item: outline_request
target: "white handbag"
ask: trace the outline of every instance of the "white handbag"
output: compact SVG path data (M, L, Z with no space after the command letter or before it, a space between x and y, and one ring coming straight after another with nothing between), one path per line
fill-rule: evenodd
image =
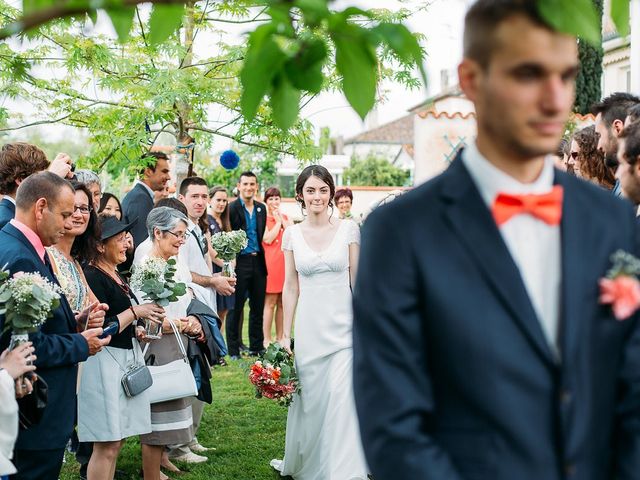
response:
M185 349L176 327L171 319L169 321L179 346L182 355L182 359L175 360L167 364L159 366L148 365L153 381L152 386L148 388L147 393L149 400L151 404L163 402L193 396L197 396L198 391L195 379L191 369ZM148 344L142 354L146 354Z

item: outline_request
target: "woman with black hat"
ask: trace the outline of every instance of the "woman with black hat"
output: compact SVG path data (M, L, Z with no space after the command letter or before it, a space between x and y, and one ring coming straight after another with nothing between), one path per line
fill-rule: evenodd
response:
M137 338L142 339L145 328L136 328L136 321L143 318L160 323L164 320L164 309L152 303L138 304L127 283L118 273L117 266L126 260L127 240L126 235L132 224L126 224L111 216L101 217L101 236L94 257L85 269L85 274L90 287L100 302L108 304L109 308L105 322L105 329L114 322L118 324L117 332L112 337L109 346L86 362L82 374L78 399L78 433L80 441L94 442L94 449L88 468L88 479L113 479L118 454L125 438L151 432L150 405L145 392L127 398L120 381L131 366L144 364Z

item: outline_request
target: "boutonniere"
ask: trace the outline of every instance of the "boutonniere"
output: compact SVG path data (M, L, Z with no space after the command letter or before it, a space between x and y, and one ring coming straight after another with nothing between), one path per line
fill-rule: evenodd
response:
M261 207L257 207L257 211L258 213L261 212L262 208L261 210Z
M627 319L637 311L640 306L640 283L637 276L640 275L640 260L631 254L622 250L618 250L611 256L612 268L607 272L606 276L599 281L600 291L600 295L599 300L601 304L610 304L616 319L620 321Z

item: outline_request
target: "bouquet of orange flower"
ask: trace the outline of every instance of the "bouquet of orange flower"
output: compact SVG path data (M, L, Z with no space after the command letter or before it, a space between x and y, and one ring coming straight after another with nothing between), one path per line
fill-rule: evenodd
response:
M275 400L282 406L288 406L292 403L294 393L300 393L300 387L294 364L293 357L279 343L271 343L260 358L250 367L249 380L256 388L256 398L261 398L263 397Z

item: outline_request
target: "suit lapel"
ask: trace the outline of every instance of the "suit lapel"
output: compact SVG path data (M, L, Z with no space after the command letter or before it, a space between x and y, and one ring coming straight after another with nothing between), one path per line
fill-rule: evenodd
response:
M35 261L38 266L38 272L45 278L59 286L60 285L57 279L40 258L32 244L20 231L11 224L7 224L3 230L20 242L26 247L33 256ZM72 332L76 332L75 317L64 293L61 297L60 305L64 312L65 317Z
M541 357L551 365L555 365L554 358L525 287L520 273L508 249L490 212L465 167L459 155L445 174L441 195L445 205L445 215L456 236L466 248L494 293L519 326Z

